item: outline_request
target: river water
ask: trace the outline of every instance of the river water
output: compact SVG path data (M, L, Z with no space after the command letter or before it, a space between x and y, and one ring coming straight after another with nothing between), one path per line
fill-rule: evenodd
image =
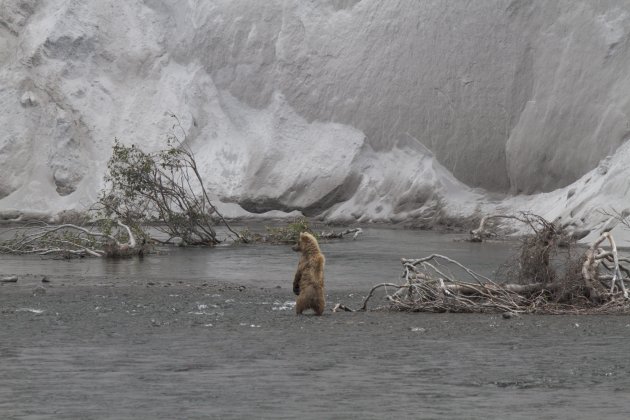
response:
M323 317L293 315L291 282L298 256L287 246L252 245L211 249L175 249L138 259L118 260L86 259L65 261L30 257L0 256L0 274L18 274L19 282L0 285L0 418L48 419L301 418L412 418L467 419L471 418L626 419L630 410L630 316L524 316L507 320L498 315L450 314L411 314L391 312L331 313L329 309ZM372 284L399 280L401 257L415 258L434 253L445 254L488 276L514 252L511 244L472 244L455 240L459 236L371 227L359 239L322 243L327 259L327 308L339 302L356 307Z
M152 278L158 280L215 280L262 287L284 285L291 283L298 256L286 245L223 245L210 250L206 248L164 248L142 259L107 259L87 258L79 260L65 260L49 258L0 255L0 263L5 273L49 275L52 273L71 276L85 285L95 281L101 282L103 278L128 277ZM326 285L329 290L367 287L385 281L398 282L401 271L400 258L418 258L435 253L449 256L483 275L492 276L498 266L514 253L514 245L510 243L486 243L482 245L463 241L464 235L434 233L425 231L379 228L368 228L356 239L332 240L319 244L326 257Z

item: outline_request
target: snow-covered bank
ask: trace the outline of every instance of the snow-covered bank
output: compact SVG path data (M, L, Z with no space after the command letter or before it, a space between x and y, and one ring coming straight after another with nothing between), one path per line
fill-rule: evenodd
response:
M592 232L582 240L589 243L598 236L600 230L609 218L608 214L619 213L630 208L630 140L624 144L612 155L602 160L596 168L588 172L578 180L570 185L552 192L528 196L523 195L508 198L503 201L492 210L492 206L486 207L486 211L503 212L528 211L541 215L548 220L555 220L575 231L588 230ZM630 232L621 225L612 230L619 239L619 246L630 246Z
M227 0L182 3L172 0L4 0L0 12L0 214L12 219L22 214L46 215L89 206L97 197L114 137L152 151L160 147L171 127L168 111L178 115L210 188L228 217L264 217L303 214L341 221L401 222L425 218L439 206L454 216L529 209L547 217L562 216L587 227L601 222L595 208L628 208L630 194L623 182L625 147L597 169L597 163L629 139L630 89L628 35L630 2L585 0L548 2L439 0L419 3L370 0L285 1ZM473 186L501 194L546 192L498 199Z

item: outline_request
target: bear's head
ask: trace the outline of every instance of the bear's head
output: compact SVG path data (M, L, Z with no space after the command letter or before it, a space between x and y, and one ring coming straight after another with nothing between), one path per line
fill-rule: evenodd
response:
M317 240L312 234L305 232L301 232L297 242L292 248L295 252L302 252L303 254L318 253L320 252Z

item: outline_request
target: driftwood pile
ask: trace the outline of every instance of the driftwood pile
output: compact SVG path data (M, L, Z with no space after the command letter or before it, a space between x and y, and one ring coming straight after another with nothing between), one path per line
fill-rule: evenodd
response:
M588 249L576 255L571 255L562 263L558 263L557 254L559 243L566 243L567 238L563 230L539 216L524 214L518 216L531 227L534 233L523 238L519 254L509 281L500 283L475 272L462 264L444 255L434 254L420 259L402 259L403 272L401 284L385 283L376 285L370 290L359 311L366 311L368 303L379 289L385 289L388 309L419 312L452 312L483 313L487 312L564 314L575 313L630 313L630 301L626 284L630 276L630 259L619 255L615 241L610 231L604 230ZM340 303L333 310L353 311Z
M49 255L70 258L90 256L97 257L111 257L116 258L143 255L146 245L143 239L139 244L130 227L118 221L107 230L111 232L106 232L94 226L80 226L73 224L52 225L41 222L34 222L12 229L6 230L5 235L15 231L15 236L11 239L0 241L0 253L21 254L19 255L31 254L43 256Z

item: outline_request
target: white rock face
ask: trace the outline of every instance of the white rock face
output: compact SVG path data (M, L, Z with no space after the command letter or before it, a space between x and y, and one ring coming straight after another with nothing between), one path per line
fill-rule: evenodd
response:
M161 146L172 125L167 112L177 114L203 168L205 180L230 216L298 211L337 220L398 221L425 217L440 204L456 215L468 215L477 208L489 211L496 205L474 186L505 193L532 193L567 188L630 138L630 53L628 47L630 1L561 0L556 2L505 0L465 2L457 0L403 2L372 0L285 1L227 0L181 2L173 0L1 0L0 13L0 212L12 215L21 212L51 213L88 206L97 197L114 137L153 151ZM513 197L502 204L507 208L526 207L548 196ZM608 191L622 202L630 195L624 187ZM598 203L599 192L584 196L585 203Z

